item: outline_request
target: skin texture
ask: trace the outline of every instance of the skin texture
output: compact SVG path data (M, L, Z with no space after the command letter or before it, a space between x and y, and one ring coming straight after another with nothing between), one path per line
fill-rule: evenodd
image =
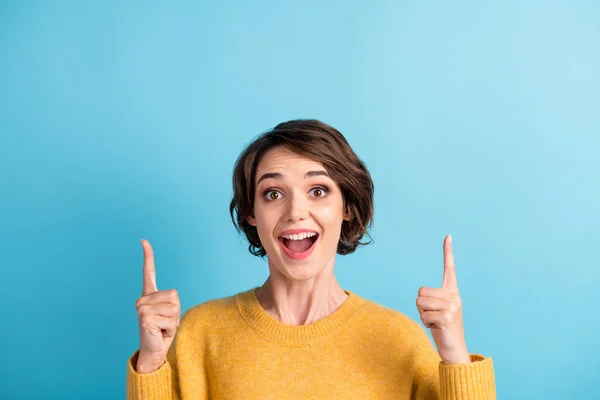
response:
M269 178L258 183L255 193L254 216L247 219L250 224L257 227L259 237L267 253L270 276L261 288L257 290L257 298L267 313L283 323L294 325L302 325L314 322L332 313L346 300L347 295L340 286L333 272L336 256L336 251L343 220L350 217L344 213L344 203L340 188L331 178L323 176L305 178L305 174L310 171L326 171L322 164L292 152L284 147L275 147L264 155L258 165L256 175L257 182L264 173L278 173L282 175L281 179ZM287 257L280 247L278 236L283 230L304 228L316 231L319 235L317 246L311 255L305 260L293 260Z

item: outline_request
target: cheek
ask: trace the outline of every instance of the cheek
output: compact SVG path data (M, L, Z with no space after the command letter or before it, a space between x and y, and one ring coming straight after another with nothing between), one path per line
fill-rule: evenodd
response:
M327 234L332 234L336 235L341 229L341 225L343 220L343 215L341 209L336 205L330 205L320 208L317 213L319 224L325 229Z
M268 236L270 237L276 224L277 220L277 216L275 210L268 210L267 208L257 205L254 209L257 228L260 237L264 238Z

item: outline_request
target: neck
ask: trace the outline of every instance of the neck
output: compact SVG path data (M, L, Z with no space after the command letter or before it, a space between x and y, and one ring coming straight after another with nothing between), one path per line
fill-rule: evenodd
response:
M264 284L256 292L256 296L263 309L273 318L283 323L291 325L307 325L326 317L338 309L349 296L341 287L333 274L328 277L315 278L305 281L290 281L278 276L271 274Z

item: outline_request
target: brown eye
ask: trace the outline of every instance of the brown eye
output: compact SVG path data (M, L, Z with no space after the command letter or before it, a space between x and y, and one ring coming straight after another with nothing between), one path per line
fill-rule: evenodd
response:
M267 199L271 200L275 200L279 199L279 192L278 192L274 190L269 190L264 193L265 196L267 196Z
M324 197L324 195L329 191L325 188L321 187L316 187L318 188L313 188L312 190L314 194L314 197L320 198Z

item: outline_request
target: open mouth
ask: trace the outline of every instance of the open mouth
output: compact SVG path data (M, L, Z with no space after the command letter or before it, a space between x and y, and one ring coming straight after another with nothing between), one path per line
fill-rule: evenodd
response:
M288 239L283 237L279 237L279 241L284 251L287 256L293 259L299 260L307 258L312 252L316 246L317 241L319 237L319 234L314 235L316 236L309 237L299 240Z

